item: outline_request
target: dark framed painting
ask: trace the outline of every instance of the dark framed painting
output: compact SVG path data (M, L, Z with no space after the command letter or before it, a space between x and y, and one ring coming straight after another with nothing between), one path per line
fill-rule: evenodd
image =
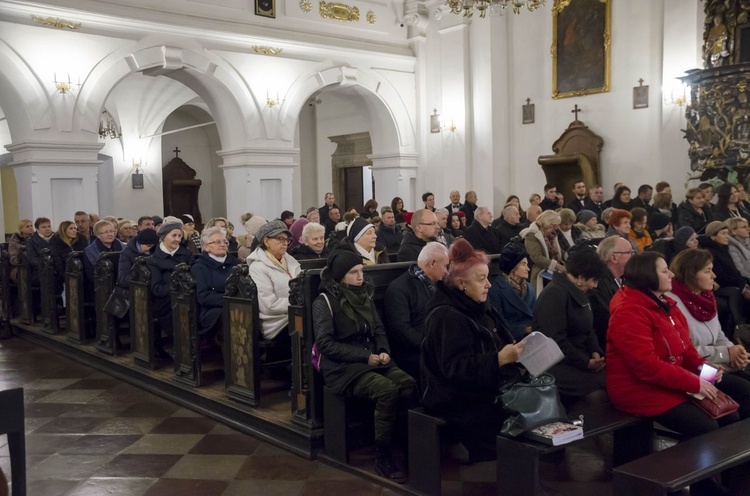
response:
M553 40L551 50L553 61L553 82L552 97L556 99L605 92L609 92L611 27L611 0L555 0L553 7Z
M735 44L735 63L750 62L750 24L737 25L736 31Z
M255 0L255 15L272 18L275 18L275 0Z
M643 86L642 84L641 86L633 87L633 109L639 109L648 108L649 104L649 85Z

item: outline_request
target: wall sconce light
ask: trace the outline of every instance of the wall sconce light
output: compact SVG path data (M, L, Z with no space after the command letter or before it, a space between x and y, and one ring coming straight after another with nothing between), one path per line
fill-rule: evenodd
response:
M284 103L284 99L280 99L279 96L278 91L275 99L271 98L267 91L267 98L266 107L271 108L275 108L276 106L280 106Z
M132 184L132 189L144 189L144 176L141 171L148 165L141 159L138 160L132 159L132 168L134 171L131 176Z
M664 102L667 105L673 105L681 107L689 103L689 93L687 90L687 85L681 82L675 82L663 88Z
M67 81L58 81L58 80L54 72L54 82L56 90L60 93L65 94L69 92L74 92L78 90L81 86L80 79L80 75L78 83L72 83L70 78L70 74L67 75Z
M442 131L442 126L440 116L436 109L433 109L433 113L430 117L430 133L438 133Z

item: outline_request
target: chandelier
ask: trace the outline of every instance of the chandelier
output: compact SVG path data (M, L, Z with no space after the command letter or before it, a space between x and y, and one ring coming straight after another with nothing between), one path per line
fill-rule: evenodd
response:
M531 13L545 4L545 0L447 0L447 4L453 14L463 14L464 17L472 17L475 10L478 11L481 18L485 18L488 11L491 16L503 16L510 4L514 13L519 15L524 5Z
M101 138L109 137L111 139L117 139L123 136L117 125L114 119L109 112L105 109L102 113L100 117L99 128L98 133Z

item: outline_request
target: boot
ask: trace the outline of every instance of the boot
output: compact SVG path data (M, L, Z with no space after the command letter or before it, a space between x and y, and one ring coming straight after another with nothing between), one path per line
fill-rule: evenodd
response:
M401 484L405 483L407 479L406 475L395 463L392 456L392 448L390 442L380 442L376 447L376 472L381 476L394 482Z

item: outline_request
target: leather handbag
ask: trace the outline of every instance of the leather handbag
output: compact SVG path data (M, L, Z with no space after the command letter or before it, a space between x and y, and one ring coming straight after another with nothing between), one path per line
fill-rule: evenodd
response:
M104 311L118 318L123 318L128 313L130 306L128 291L126 289L116 285L104 306Z
M739 408L739 404L728 395L720 390L717 390L717 397L715 398L704 397L702 400L694 396L690 396L691 401L713 419L718 419L736 412Z
M500 395L505 410L512 414L504 422L500 433L509 437L515 437L527 431L552 422L568 420L566 411L560 400L554 377L547 372L537 377L527 376L519 382L514 384Z

